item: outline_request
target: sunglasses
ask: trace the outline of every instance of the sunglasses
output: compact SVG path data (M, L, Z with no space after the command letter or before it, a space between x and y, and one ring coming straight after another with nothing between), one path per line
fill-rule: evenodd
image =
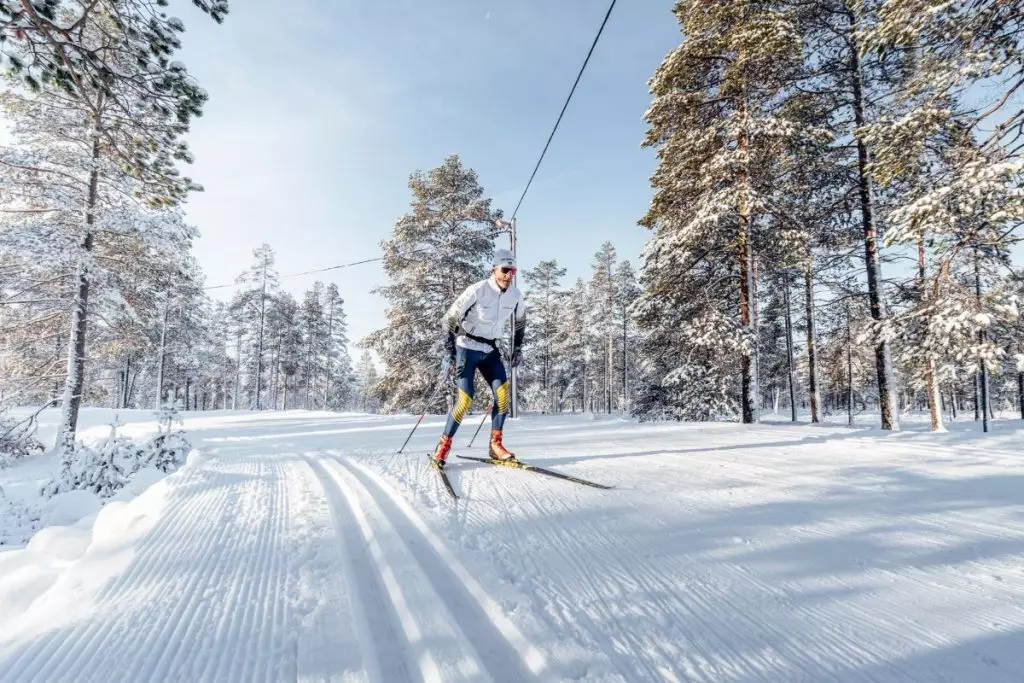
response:
M508 273L515 274L518 270L514 267L513 267L504 266L500 268L500 272L503 274L510 274Z

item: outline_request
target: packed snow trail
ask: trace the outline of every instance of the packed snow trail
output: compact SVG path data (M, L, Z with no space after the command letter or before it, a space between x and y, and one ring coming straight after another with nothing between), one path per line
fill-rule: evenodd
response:
M191 414L185 425L201 454L131 502L109 502L94 521L89 546L70 561L48 560L56 579L0 614L0 682L15 681L554 681L1007 682L1024 680L1024 484L1021 423L997 423L994 435L976 438L963 423L944 435L785 425L646 425L571 417L529 417L508 423L507 441L524 461L615 486L607 492L531 473L454 459L447 469L463 500L451 501L425 459L442 421L427 419L402 456L393 453L411 425L409 418L303 413L224 413ZM44 545L0 554L0 598L22 584ZM484 448L465 449L470 434L459 434L453 452L481 456Z

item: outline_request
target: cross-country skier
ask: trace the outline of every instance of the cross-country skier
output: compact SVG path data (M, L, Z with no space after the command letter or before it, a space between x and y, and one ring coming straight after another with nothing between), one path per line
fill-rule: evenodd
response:
M489 458L511 461L516 456L502 444L502 431L509 407L509 384L497 341L503 334L509 318L515 314L515 332L510 362L513 369L521 363L521 346L524 338L526 318L523 295L512 283L516 270L515 256L508 249L497 249L494 256L491 276L471 285L456 299L444 317L444 330L447 334L446 348L455 367L458 386L458 396L433 456L436 466L443 467L451 448L453 436L470 407L474 393L474 374L477 369L493 391L492 427L488 451Z

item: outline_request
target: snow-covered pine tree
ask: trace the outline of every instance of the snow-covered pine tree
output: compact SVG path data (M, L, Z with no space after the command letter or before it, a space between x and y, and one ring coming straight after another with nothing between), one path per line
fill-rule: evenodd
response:
M279 289L279 278L275 265L275 252L269 244L265 243L253 251L253 264L235 280L242 286L231 299L231 309L246 329L246 335L250 342L250 348L244 349L245 361L241 364L247 369L249 404L251 409L261 410L263 406L262 396L267 387L265 382L267 342L266 335L266 319L268 304Z
M65 310L70 311L70 329L62 340L67 346L67 370L64 385L62 422L55 445L67 454L73 450L79 408L85 395L87 346L91 306L104 298L119 300L109 274L119 269L131 270L137 265L118 258L118 245L140 242L139 251L156 253L187 249L195 234L173 207L194 187L174 169L174 160L187 159L187 151L180 139L192 114L197 113L203 98L189 81L182 67L169 70L150 63L151 73L139 74L146 61L123 60L123 72L137 74L139 88L108 96L102 89L90 87L70 95L46 86L37 96L8 91L0 101L12 121L15 144L0 151L0 188L5 206L4 248L31 258L36 266L49 267L55 273L73 272ZM81 28L97 40L101 28L90 24ZM144 88L162 78L160 92L148 92ZM104 53L117 47L97 42L96 49Z
M486 198L475 171L465 168L457 155L452 155L441 166L424 173L418 170L410 176L409 187L413 195L410 212L397 220L391 239L382 242L384 267L391 284L374 290L388 302L386 327L369 334L362 344L374 350L385 366L384 375L376 384L377 397L389 408L423 410L423 403L436 385L443 352L442 318L446 310L465 287L486 276L493 249L492 235L495 221L501 218L501 212L491 208L491 200ZM442 411L443 398L428 409ZM485 393L479 400L487 401Z
M161 9L167 5L166 0L93 0L85 3L74 0L38 0L31 2L16 0L0 0L0 41L4 45L1 64L6 71L19 77L34 90L51 84L72 95L100 87L106 95L115 97L125 89L146 87L150 84L138 78L135 71L122 69L118 57L124 54L137 59L145 71L151 62L162 68L167 66L168 58L179 45L184 26L180 19L167 16ZM228 0L193 0L193 4L220 23L228 12ZM115 52L97 49L97 42L120 48ZM101 28L103 40L98 41L94 29Z
M378 380L378 373L371 352L364 349L355 368L355 390L356 396L355 409L362 412L374 414L379 412L379 404L374 395L374 386Z
M845 282L829 282L836 295L818 309L821 335L818 347L821 359L822 403L823 414L828 415L835 411L846 410L848 424L853 425L856 417L877 400L877 389L873 326L868 296L860 291L859 284L849 279Z
M571 286L560 299L559 322L553 345L553 366L554 383L558 393L557 410L564 410L567 403L570 410L575 412L578 408L583 411L590 409L591 392L588 386L590 369L588 342L590 305L586 283L580 277Z
M875 322L875 361L883 429L894 430L899 428L897 409L897 388L888 336L883 333L889 315L882 273L882 259L877 201L870 171L873 149L862 134L863 128L881 115L880 108L884 95L894 87L904 69L900 59L864 49L864 30L877 20L879 9L886 0L818 0L808 3L791 0L804 37L806 71L812 76L802 84L802 90L820 93L830 103L827 124L833 129L836 150L852 170L842 182L859 223L871 317Z
M650 126L643 145L658 148L659 167L650 180L655 192L650 209L640 223L654 232L645 250L642 279L645 291L636 304L637 319L644 328L646 364L650 373L642 412L700 419L730 417L737 406L744 422L757 422L759 409L756 364L754 261L753 244L772 180L767 162L782 147L807 134L798 123L778 116L784 88L802 63L800 29L781 3L738 0L712 3L690 0L677 2L674 11L683 32L683 43L666 57L649 83L653 101L644 118ZM739 402L735 401L733 381L739 375Z
M226 410L231 406L233 382L235 376L236 360L229 353L229 349L233 347L230 314L227 307L227 303L223 301L211 301L211 323L209 340L210 346L211 367L216 396L214 406L221 409Z
M0 399L7 405L20 405L57 400L66 368L65 348L69 315L67 309L71 269L62 270L38 263L30 253L21 254L4 241L0 241L4 248L0 250L0 378Z
M534 268L523 272L531 321L524 346L524 354L532 360L531 377L521 373L521 390L526 394L531 388L531 382L525 380L532 379L532 394L535 398L533 408L549 412L557 411L557 360L556 355L557 335L563 308L561 282L567 270L559 266L557 260L546 260L538 263Z
M624 260L619 263L614 274L616 295L615 300L615 325L619 346L618 362L621 380L620 385L620 409L626 413L632 409L634 388L631 378L636 376L637 339L631 317L631 307L641 293L634 268L628 260Z
M300 307L294 296L286 292L279 292L268 302L267 315L267 328L269 375L269 394L268 407L274 410L288 410L289 391L297 389L294 379L300 367L305 347L302 329Z
M327 324L323 308L324 296L323 282L316 281L311 288L304 293L300 309L300 317L303 340L302 369L302 376L304 392L304 408L313 410L318 404L318 396L315 388L318 384L321 373L321 358L325 355Z
M983 258L1005 259L1024 221L1024 204L1019 199L1024 173L1020 152L1020 124L1024 119L1024 109L1012 101L1024 73L1024 44L1019 34L1022 3L987 0L971 3L942 3L929 0L891 0L882 6L878 20L865 31L865 43L877 52L914 55L915 68L890 98L893 114L880 119L866 131L866 139L876 147L876 173L882 183L905 188L905 197L888 216L893 228L887 232L887 242L917 247L922 258L931 257L929 273L922 263L917 296L902 331L920 369L918 380L927 384L934 430L941 428L940 385L952 369L941 364L942 351L962 340L965 333L973 340L980 368L982 400L987 392L987 375L995 354L1008 351L986 333L993 320L985 310L1009 310L1016 307L1011 287L996 286L986 295L989 305L963 306L971 295L952 273L973 258L978 269ZM1003 301L993 300L993 291L1011 297ZM987 415L983 399L980 414Z
M616 349L618 340L617 327L615 323L616 281L614 273L617 257L615 248L610 241L605 241L595 254L591 263L592 275L588 285L591 321L588 331L592 350L591 357L595 359L593 374L600 398L596 405L606 412L611 413L615 391L612 384L617 378L615 367Z
M351 360L348 350L348 329L347 318L344 308L344 302L335 283L329 283L324 290L324 301L323 306L326 316L325 349L325 368L324 407L329 410L339 410L349 407L353 398L353 373Z

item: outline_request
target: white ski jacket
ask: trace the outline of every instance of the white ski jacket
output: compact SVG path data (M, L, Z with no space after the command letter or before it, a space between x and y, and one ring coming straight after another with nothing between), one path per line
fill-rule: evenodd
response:
M523 294L512 284L506 291L502 291L491 277L469 286L453 303L445 315L445 328L448 333L456 336L456 346L478 351L489 352L495 349L492 345L469 338L467 334L496 342L504 333L505 327L511 316L515 315L516 326L513 351L521 345L525 334L526 314Z

